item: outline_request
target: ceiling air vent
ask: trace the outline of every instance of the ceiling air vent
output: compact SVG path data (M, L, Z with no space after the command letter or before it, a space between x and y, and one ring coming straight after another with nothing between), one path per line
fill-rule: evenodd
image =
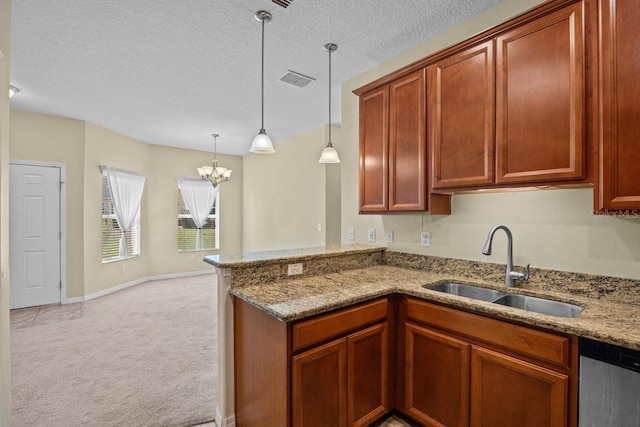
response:
M290 6L293 1L294 0L272 0L272 2L284 8L286 8Z
M286 74L282 77L280 79L282 82L293 85L297 87L302 88L306 86L310 83L315 80L315 79L294 71L288 70Z

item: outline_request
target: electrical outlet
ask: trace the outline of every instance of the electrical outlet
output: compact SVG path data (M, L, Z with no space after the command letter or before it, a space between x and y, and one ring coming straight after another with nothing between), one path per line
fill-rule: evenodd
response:
M421 246L424 247L430 247L431 245L430 236L430 232L426 231L422 231L424 232L421 232Z
M355 231L354 227L349 227L348 230L348 240L355 240Z
M301 263L297 263L293 264L288 264L288 270L287 274L290 276L295 275L299 275L303 273L303 264Z
M386 233L386 242L390 244L391 243L393 243L393 230L387 230Z
M368 228L368 241L371 242L375 242L376 240L376 231L374 228L370 228L369 230Z
M317 231L320 232L322 231L322 223L318 223L317 226Z

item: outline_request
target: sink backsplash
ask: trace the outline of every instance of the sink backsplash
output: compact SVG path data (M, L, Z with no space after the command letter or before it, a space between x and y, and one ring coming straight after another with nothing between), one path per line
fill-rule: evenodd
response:
M542 290L600 299L606 298L607 300L619 303L636 304L640 305L640 280L629 279L544 269L531 268L531 276L528 282L518 282L514 288ZM383 263L388 265L439 272L476 280L480 279L500 283L504 283L505 264L499 264L397 252L387 250L383 254ZM517 270L522 271L523 267L518 265Z

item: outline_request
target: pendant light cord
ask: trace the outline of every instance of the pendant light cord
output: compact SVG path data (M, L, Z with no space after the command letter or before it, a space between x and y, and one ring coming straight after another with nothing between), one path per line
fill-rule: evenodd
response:
M264 38L265 30L265 19L263 16L262 21L262 47L261 70L261 132L264 132L264 57L265 43Z
M329 49L329 119L328 117L329 129L328 135L329 137L328 142L328 146L332 148L331 135L331 88L331 57L332 51L333 50Z

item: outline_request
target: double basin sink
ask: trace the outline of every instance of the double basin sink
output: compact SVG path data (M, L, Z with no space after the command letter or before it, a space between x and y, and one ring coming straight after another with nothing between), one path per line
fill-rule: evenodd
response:
M469 298L477 300L490 302L501 305L525 310L552 316L569 318L578 317L584 308L573 304L517 294L508 293L486 288L452 282L444 282L431 286L425 286L425 288L436 291Z

